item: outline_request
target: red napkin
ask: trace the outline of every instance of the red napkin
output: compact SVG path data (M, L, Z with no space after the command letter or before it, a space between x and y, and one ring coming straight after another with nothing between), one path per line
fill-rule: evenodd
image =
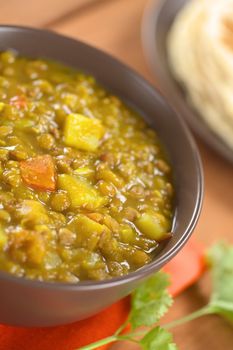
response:
M125 298L96 315L86 320L80 321L69 325L47 328L25 328L0 325L0 350L75 350L90 343L106 337L112 335L125 320L128 314L130 306L130 298ZM167 273L171 274L171 279L172 283L170 289L173 297L195 282L200 276L203 271L204 267L202 251L193 241L190 241L175 258L168 263L164 269ZM107 349L107 346L100 349Z

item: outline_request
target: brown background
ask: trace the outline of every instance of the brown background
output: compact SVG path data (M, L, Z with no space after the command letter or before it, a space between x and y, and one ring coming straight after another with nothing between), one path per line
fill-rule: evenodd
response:
M9 23L45 27L73 37L81 39L107 51L135 69L156 86L156 84L146 65L141 46L140 31L141 19L147 0L40 0L36 1L30 0L0 0L0 23ZM204 167L205 177L205 195L204 204L200 220L195 231L195 238L206 246L219 239L226 238L233 243L233 167L214 153L198 140ZM233 331L227 323L217 317L206 317L175 329L174 336L181 350L220 350L224 349L229 350L233 349ZM189 312L203 305L208 294L209 286L208 277L204 277L197 285L191 288L176 299L175 303L165 321L172 320ZM137 346L126 343L113 346L115 350L136 350Z

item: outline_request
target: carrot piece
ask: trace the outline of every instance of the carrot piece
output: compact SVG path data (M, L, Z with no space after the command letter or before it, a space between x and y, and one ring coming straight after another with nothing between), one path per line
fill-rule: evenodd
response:
M56 176L54 163L52 157L49 155L43 155L35 157L20 162L20 166L21 176L26 185L33 188L43 191L54 191L56 188Z
M171 284L169 288L169 291L173 297L179 294L196 282L201 276L205 269L205 263L204 259L203 248L197 244L194 240L190 240L174 258L167 264L164 266L163 270L171 276Z

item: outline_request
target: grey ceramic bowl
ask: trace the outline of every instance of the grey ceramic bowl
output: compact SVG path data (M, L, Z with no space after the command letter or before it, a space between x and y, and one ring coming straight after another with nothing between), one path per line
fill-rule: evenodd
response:
M11 48L15 49L22 55L34 57L45 57L60 61L94 75L104 86L118 95L140 112L145 119L157 132L168 153L173 168L176 193L176 212L173 222L173 228L174 236L163 248L153 262L135 272L123 277L101 282L82 282L76 285L33 281L15 277L0 271L0 322L13 325L30 326L49 326L63 324L83 319L98 312L128 294L144 279L159 269L177 254L190 237L199 216L202 202L203 188L202 169L199 154L192 138L184 123L157 92L139 75L124 65L105 53L81 42L44 30L6 26L0 26L0 50Z
M188 122L191 127L202 139L209 146L233 164L233 152L222 140L218 135L214 133L198 114L186 101L184 92L179 85L174 79L170 71L167 60L166 43L166 39L172 23L177 13L189 0L153 0L149 1L144 13L142 25L142 40L145 54L148 64L156 79L162 92L177 112Z

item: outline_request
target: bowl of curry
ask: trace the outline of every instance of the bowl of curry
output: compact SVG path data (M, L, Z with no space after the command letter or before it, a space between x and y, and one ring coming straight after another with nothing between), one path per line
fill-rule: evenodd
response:
M0 321L16 325L45 326L70 322L90 316L128 293L143 279L160 268L177 253L190 235L199 215L202 199L202 174L199 156L192 139L185 125L156 92L138 75L108 55L83 43L50 32L26 28L2 26L0 30L1 46L0 53L0 292L2 303Z

